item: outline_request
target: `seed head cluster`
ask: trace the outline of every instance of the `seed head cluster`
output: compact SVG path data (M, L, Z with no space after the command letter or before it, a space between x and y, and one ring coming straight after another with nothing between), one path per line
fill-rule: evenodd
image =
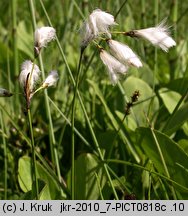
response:
M84 50L92 41L99 49L100 53L100 57L105 66L107 67L109 76L112 84L116 84L119 80L120 74L126 74L129 67L134 67L139 68L143 66L143 65L140 59L131 48L127 45L112 39L112 33L109 28L117 24L115 21L114 16L109 13L103 11L99 9L96 9L90 14L88 18L84 23L81 29L81 46ZM147 29L134 30L127 32L119 32L126 36L141 38L145 39L150 42L154 45L161 48L163 51L167 52L169 48L170 48L176 45L176 43L170 36L169 32L169 28L163 20L160 24L155 27L145 28ZM98 40L102 40L106 41L109 48L109 52L105 51L99 44Z

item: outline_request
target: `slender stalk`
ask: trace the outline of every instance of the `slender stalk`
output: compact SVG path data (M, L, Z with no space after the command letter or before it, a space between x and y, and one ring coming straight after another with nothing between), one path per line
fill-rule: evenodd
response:
M68 197L66 198L70 199L70 191L69 191L65 182L66 181L62 181L62 183L60 183L56 175L54 170L51 167L47 161L43 158L39 152L35 150L35 153L38 158L44 167L48 172L48 174L52 177L59 187L61 187L64 192L65 192ZM29 147L31 147L31 142L27 135L26 135L14 120L12 115L8 113L8 112L5 107L0 104L0 110L1 110L6 114L9 119L9 120L13 126L18 132L20 136L26 142Z
M16 78L19 74L19 70L18 57L17 40L17 0L11 0L12 12L12 16L13 30L12 35L13 33L13 56L14 72L15 74L14 75ZM19 108L19 96L17 93L15 96L15 106L18 110ZM18 92L19 88L18 82L16 82L15 85L15 92Z
M33 133L32 120L30 109L27 110L28 115L29 127L30 131L31 141L32 157L32 183L33 181L32 188L33 186L32 191L33 193L34 191L34 197L36 196L37 201L39 198L39 190L38 186L37 173L36 163L35 148L34 137Z
M178 102L171 115L166 122L166 123L163 128L162 131L163 132L167 129L170 122L173 116L175 115L182 103L188 95L188 87L185 92L182 96Z
M67 124L71 126L71 122L69 120L62 112L53 101L53 100L49 98L49 100L52 104L54 107L59 113L67 123ZM74 127L74 129L75 133L79 136L83 143L86 143L84 144L92 150L93 150L91 147L91 145L89 143L78 130Z
M50 107L48 97L47 89L45 89L44 92L45 101L46 109L47 114L49 122L49 133L51 138L50 141L51 157L52 155L52 162L55 164L58 177L58 178L61 183L61 174L60 169L58 156L54 131L51 114L50 109ZM32 18L33 29L35 30L36 28L36 23L35 12L33 0L28 0L29 2L30 10ZM39 60L40 66L42 72L42 76L43 80L45 78L43 62L42 60L41 53L39 56ZM61 193L63 193L62 189L60 187Z
M85 51L81 50L79 62L77 71L76 84L74 88L74 93L72 105L72 109L71 122L71 139L72 137L71 146L72 147L71 154L72 163L71 174L71 190L72 200L76 199L75 198L75 188L74 184L75 180L75 166L74 162L75 158L75 145L74 128L74 120L75 116L76 102L76 97L78 88L80 72L81 70L81 64L83 53Z
M117 18L117 17L123 8L125 4L126 4L128 0L125 0L122 4L119 9L116 13L114 17Z
M155 47L155 51L154 64L154 68L153 83L153 92L155 88L155 78L158 71L158 51L157 47ZM154 7L154 20L156 26L158 24L158 20L159 4L159 0L155 0Z
M7 178L8 180L7 176L8 178L7 174L8 170L7 167L8 169L7 162L7 145L5 137L5 128L3 118L2 109L0 112L0 122L2 130L2 137L4 152L4 174L5 172L4 179L4 199L7 200Z
M100 184L100 180L96 172L95 171L95 175L98 187L100 196L102 201L103 199L104 201L103 193L102 195L102 190Z
M154 174L170 182L170 183L174 183L172 184L176 185L184 190L188 192L188 187L186 187L182 185L168 177L164 175L157 172L151 170L147 168L137 164L134 164L134 163L122 160L113 159L109 159L103 162L109 163L113 163L124 164L128 166L129 166L143 170L145 170L151 173L152 174Z
M156 145L161 159L165 172L167 177L170 179L170 175L165 161L162 151L160 147L160 145L155 134L155 133L151 127L151 132ZM177 199L174 188L172 187L174 186L170 186L173 197L175 200Z
M173 18L172 16L174 27L174 37L176 41L177 38L177 24L176 26L178 19L178 0L173 0L173 13L172 11Z
M112 143L110 147L109 153L107 157L109 159L110 158L113 151L114 145L120 131L123 125L123 123L127 115L128 114L124 114L124 116L121 121L119 127L117 131L116 129L116 133L113 139Z
M155 89L156 76L158 71L158 51L157 47L153 48L155 49L154 52L154 68L153 79L152 90L153 90L152 94L154 93ZM158 19L159 5L159 0L155 0L154 3L154 12L153 16L155 25L159 24L158 23ZM154 99L152 97L148 107L148 111L147 116L149 116L150 112Z
M100 148L96 137L93 129L89 118L87 113L82 99L80 94L78 90L77 89L77 93L78 99L79 101L83 112L91 134L93 141L98 152L100 158L103 162L104 158ZM74 87L76 84L70 68L66 58L63 50L59 41L57 37L56 36L56 41L61 54L64 61L68 70L69 75L73 84ZM106 164L104 164L104 169L110 184L115 197L118 201L118 197L112 182L112 180L107 168ZM42 0L40 0L40 3L47 18L50 25L51 27L52 25L51 21L47 13Z

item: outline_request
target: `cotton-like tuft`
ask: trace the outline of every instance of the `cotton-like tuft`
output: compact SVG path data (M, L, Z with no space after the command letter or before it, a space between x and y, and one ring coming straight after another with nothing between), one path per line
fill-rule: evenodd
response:
M109 27L116 24L114 20L114 16L99 9L96 9L90 14L88 20L84 23L82 28L81 31L81 41L82 39L81 45L82 47L86 47L89 43L92 40L98 37L100 33L101 34L105 34L108 38L111 38L111 35L109 31Z
M120 73L121 74L125 74L128 69L128 66L125 65L120 62L115 58L103 49L101 49L100 52L100 57L105 66L107 67L111 82L113 83L111 84L116 84L119 78Z
M89 19L89 25L92 30L93 34L96 36L100 33L107 34L107 35L110 39L111 35L108 30L110 26L115 25L116 25L114 18L114 16L99 9L96 9L90 14Z
M133 66L138 67L138 68L143 66L142 63L138 57L132 50L131 48L126 45L114 40L111 39L107 41L107 42L110 48L111 54L122 63L124 64L128 64L129 66Z
M45 88L52 86L55 86L59 78L59 76L57 72L57 71L54 70L50 72L47 77L43 83L42 87L43 86Z
M35 48L35 55L38 55L40 51L43 47L46 47L49 42L55 39L56 35L56 30L52 27L42 27L37 29L36 28L34 36Z
M165 25L165 21L162 21L158 26L144 29L136 30L133 31L135 35L135 36L144 38L145 39L149 41L154 45L159 47L166 52L168 51L168 49L174 46L176 46L176 42L169 36L169 27Z
M21 66L21 71L19 77L19 81L21 86L25 89L27 80L29 83L29 91L31 92L33 91L35 86L40 78L41 72L39 68L36 64L34 66L33 64L30 60L26 60Z

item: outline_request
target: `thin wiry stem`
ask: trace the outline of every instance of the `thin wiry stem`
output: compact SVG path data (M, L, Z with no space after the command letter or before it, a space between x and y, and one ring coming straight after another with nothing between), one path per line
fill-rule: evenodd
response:
M117 17L127 2L129 0L125 0L122 4L119 9L116 13L114 17L117 18Z
M188 95L188 87L187 89L178 102L172 113L166 122L162 130L164 132L168 127L171 121L171 120L178 110L182 103Z
M48 97L47 89L45 89L44 92L45 102L46 106L46 110L49 121L49 131L51 139L50 140L50 146L52 158L53 163L55 164L59 181L61 182L61 175L58 156L56 145L56 141L55 138L54 131L51 114L49 102ZM30 12L31 12L33 28L35 31L36 27L36 23L35 12L33 0L29 0ZM42 77L44 81L45 76L44 72L44 68L42 58L40 53L39 58L40 66L42 73ZM61 194L63 192L60 187Z
M2 111L1 109L0 114L0 122L2 130L2 137L4 152L4 174L5 172L4 177L4 199L7 200L7 174L8 170L7 167L8 169L7 164L7 143L5 137L5 130Z
M12 32L13 34L13 58L14 70L14 74L15 72L14 76L17 77L19 73L18 54L17 43L17 0L11 0L12 12L12 20L13 26L12 24L13 28ZM17 93L15 96L15 106L18 110L19 108L19 98ZM17 81L15 84L15 92L18 92L19 86Z
M165 161L162 151L160 147L160 145L155 134L155 133L151 127L151 132L156 145L161 159L165 172L168 178L170 179L170 175ZM173 198L176 200L177 199L174 188L173 186L170 186L172 192Z
M75 157L75 145L74 128L74 120L75 116L76 102L76 97L78 89L79 79L81 68L81 63L83 54L83 50L81 50L79 62L77 71L76 84L74 88L74 93L72 105L72 109L71 124L71 139L72 137L71 144L72 149L71 152L72 163L71 174L71 190L72 200L76 199L75 198L75 188L74 184L75 180L75 163L74 165Z
M77 93L78 99L79 101L88 125L93 141L98 152L99 156L102 161L104 160L104 158L95 134L93 129L89 118L79 91L77 89ZM64 61L68 70L69 75L74 87L76 84L73 75L66 58L63 50L59 41L57 37L56 36L56 41L61 54ZM104 165L104 169L111 186L113 192L116 199L118 200L118 197L116 191L112 182L112 180L107 167L105 163ZM45 8L42 0L40 0L40 3L44 12L46 16L50 26L52 27L52 24L50 19Z
M36 163L35 148L34 137L33 132L32 121L30 109L27 110L29 125L31 140L32 156L32 168L34 168L30 171L32 171L32 180L33 184L32 185L33 187L32 192L35 192L34 197L36 197L37 201L39 198L39 190L38 186L37 173Z
M188 188L182 185L168 177L164 175L157 172L151 170L147 168L137 164L127 161L120 160L114 159L109 159L106 161L103 162L110 163L115 163L122 164L136 168L143 170L145 170L152 174L156 175L170 182L170 183L174 183L172 184L176 185L184 190L188 192Z

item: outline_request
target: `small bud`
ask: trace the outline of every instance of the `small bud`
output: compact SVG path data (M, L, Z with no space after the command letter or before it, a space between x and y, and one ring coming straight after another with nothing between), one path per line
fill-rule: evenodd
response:
M57 72L58 71L52 70L54 71L51 71L45 80L42 85L43 88L46 88L51 86L55 86L59 78L59 76Z
M0 89L0 97L11 97L13 94L8 91L8 90L1 88Z

